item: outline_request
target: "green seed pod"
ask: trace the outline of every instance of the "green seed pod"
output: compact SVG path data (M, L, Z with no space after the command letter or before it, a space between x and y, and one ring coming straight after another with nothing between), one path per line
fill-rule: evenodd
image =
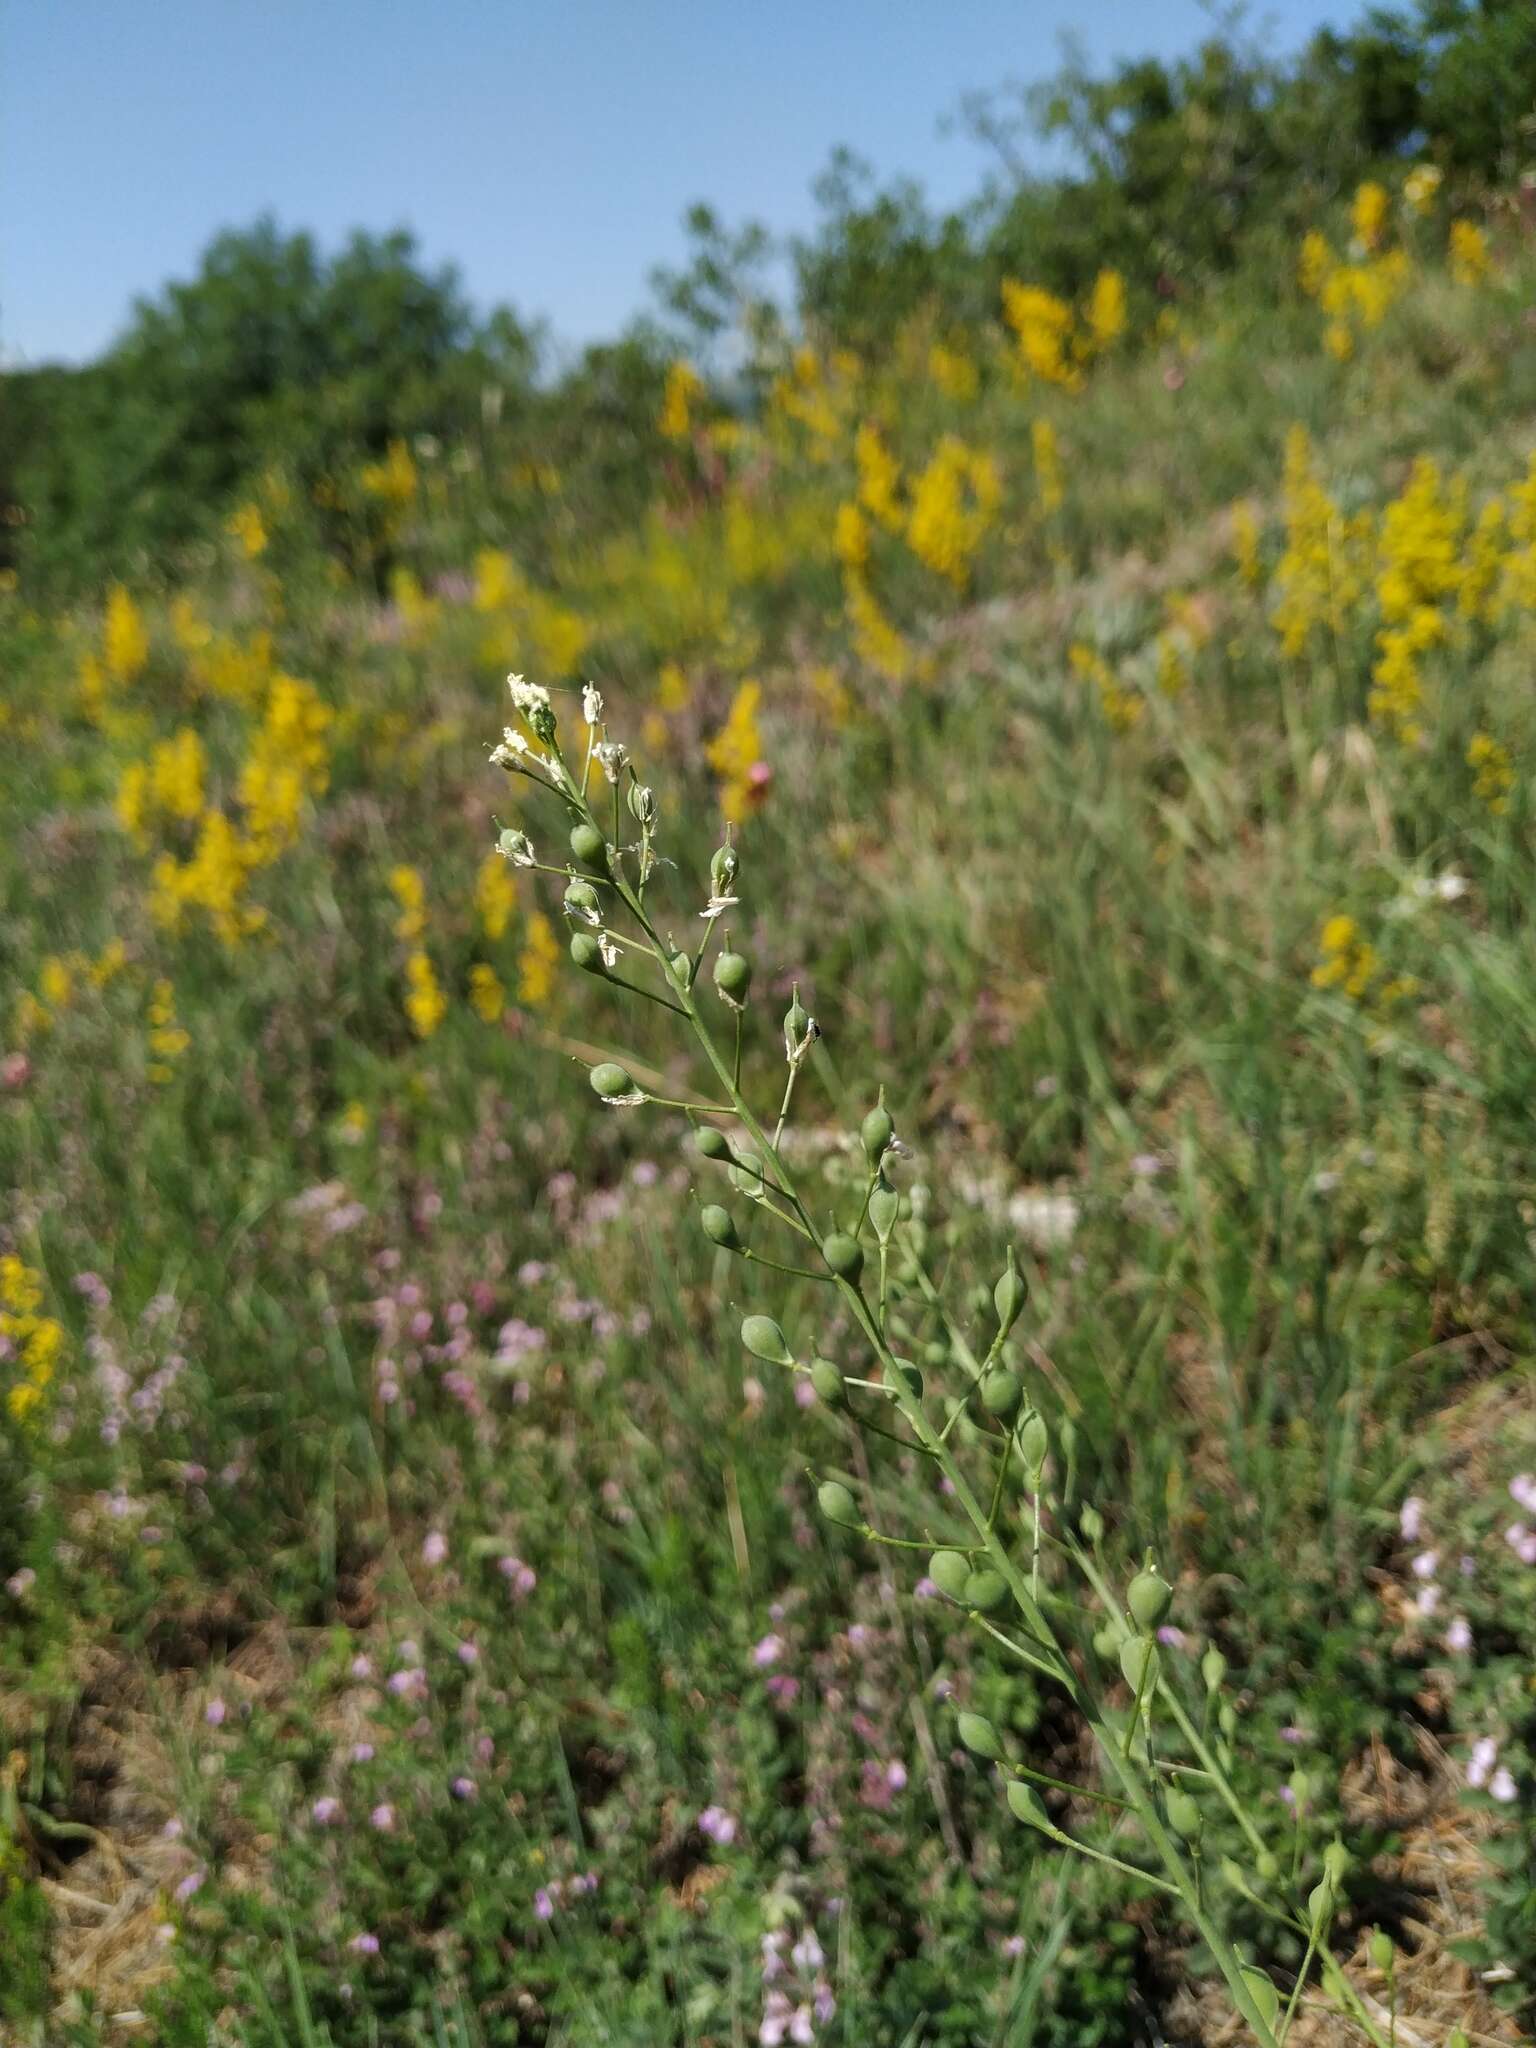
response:
M765 1362L783 1365L793 1365L794 1361L781 1328L773 1318L755 1314L744 1319L740 1332L742 1344L752 1355Z
M818 1507L823 1517L834 1525L856 1530L863 1528L863 1520L853 1495L846 1486L836 1481L826 1481L819 1486L817 1495Z
M593 825L585 821L580 821L572 828L569 838L570 849L577 861L589 867L607 868L607 845L602 833Z
M1005 1366L995 1366L985 1374L980 1385L981 1402L988 1412L1004 1421L1010 1419L1019 1407L1023 1396L1023 1384L1018 1375Z
M693 962L690 955L685 950L680 950L671 958L671 968L674 979L683 989L691 988L693 975Z
M1026 1304L1027 1288L1015 1265L1013 1252L1010 1246L1005 1271L996 1284L993 1293L993 1302L999 1325L1000 1335L1005 1335L1013 1326Z
M1027 1480L1032 1490L1037 1490L1050 1445L1049 1432L1043 1417L1032 1410L1018 1423L1017 1438ZM1090 1510L1084 1509L1085 1516Z
M1391 1972L1395 1959L1395 1949L1390 1937L1378 1928L1372 1934L1369 1941L1368 1950L1371 1961L1376 1968L1385 1972Z
M1342 1883L1350 1868L1351 1858L1344 1844L1336 1837L1324 1851L1323 1860L1326 1875L1336 1887Z
M733 1151L733 1163L729 1171L729 1176L733 1184L743 1192L757 1197L761 1194L763 1187L763 1173L760 1155L752 1148L744 1145Z
M1249 1891L1246 1875L1240 1865L1231 1856L1225 1856L1220 1859L1219 1868L1224 1881L1233 1889L1241 1893Z
M862 1121L860 1135L866 1158L871 1168L877 1168L894 1138L894 1122L882 1102L868 1112Z
M704 1206L700 1212L700 1224L706 1236L722 1248L735 1251L741 1249L742 1242L734 1220L726 1209L719 1205L711 1204Z
M1228 1669L1227 1659L1217 1647L1211 1646L1203 1654L1200 1667L1202 1676L1208 1692L1213 1694L1220 1690Z
M635 1092L635 1084L626 1070L615 1062L603 1062L592 1068L589 1074L590 1085L599 1096L608 1101L624 1098Z
M650 832L654 827L658 814L657 801L654 792L650 787L633 782L628 791L627 804L631 815L644 832Z
M933 1370L940 1370L949 1363L950 1351L948 1344L939 1340L933 1340L924 1345L923 1356L925 1365Z
M1006 1798L1010 1811L1020 1821L1054 1837L1059 1832L1051 1821L1042 1801L1033 1788L1022 1780L1014 1779L1007 1784Z
M1233 1741L1237 1725L1237 1717L1235 1709L1229 1700L1223 1700L1218 1710L1218 1726L1223 1737L1229 1742Z
M811 1022L809 1014L801 1003L796 989L793 993L791 1003L783 1018L783 1031L787 1058L793 1060L804 1040Z
M1279 1864L1272 1852L1266 1849L1260 1852L1255 1859L1255 1871L1261 1881L1267 1884L1274 1882L1279 1874Z
M1173 1830L1185 1840L1195 1840L1201 1832L1202 1819L1199 1807L1191 1796L1181 1789L1175 1788L1168 1792L1166 1806L1168 1821Z
M888 1245L899 1216L900 1196L882 1180L871 1192L868 1213L877 1238L882 1246Z
M585 923L596 924L601 923L601 905L597 892L591 883L578 878L569 883L564 893L563 903L566 914L574 920Z
M975 1755L994 1762L1002 1757L1002 1749L998 1734L989 1719L974 1713L963 1711L957 1716L957 1731L963 1746Z
M1150 1634L1164 1621L1171 1603L1173 1590L1153 1569L1145 1568L1133 1579L1128 1590L1127 1602L1132 1618L1143 1632Z
M739 1009L744 1007L748 999L752 971L749 961L739 952L729 951L717 956L713 968L713 978L715 986L722 999Z
M1123 1676L1134 1693L1144 1694L1150 1691L1156 1676L1157 1655L1155 1645L1149 1637L1139 1636L1126 1638L1120 1646L1119 1659Z
M1308 1898L1309 1925L1315 1932L1323 1929L1332 1917L1336 1902L1335 1890L1330 1880L1325 1876L1310 1892Z
M1079 1517L1079 1525L1082 1533L1090 1545L1095 1546L1102 1540L1105 1526L1101 1515L1092 1504L1084 1504Z
M843 1373L830 1361L818 1357L812 1361L810 1378L814 1391L823 1404L832 1408L845 1408L848 1403L848 1393Z
M1101 1659L1107 1660L1117 1655L1120 1638L1118 1631L1113 1624L1104 1624L1092 1637L1092 1646Z
M958 1601L963 1598L965 1586L971 1575L970 1563L961 1552L941 1548L931 1554L928 1565L928 1576L941 1591Z
M835 1275L851 1284L857 1284L864 1262L864 1252L855 1238L843 1232L834 1232L825 1239L822 1249L826 1264Z
M729 1142L724 1133L714 1126L702 1126L696 1131L696 1148L702 1156L712 1161L728 1160L733 1156Z
M710 869L712 892L716 898L730 896L739 870L739 859L733 847L728 842L717 849L711 860Z
M606 975L608 970L597 938L590 932L578 931L571 938L569 950L572 962L584 971L600 976Z
M989 1611L996 1607L1006 1598L1008 1591L1007 1582L1000 1573L990 1568L970 1573L965 1583L962 1594L963 1604L980 1611Z
M921 1400L924 1390L924 1382L922 1373L912 1361L900 1358L893 1360L896 1375L902 1384L914 1399Z

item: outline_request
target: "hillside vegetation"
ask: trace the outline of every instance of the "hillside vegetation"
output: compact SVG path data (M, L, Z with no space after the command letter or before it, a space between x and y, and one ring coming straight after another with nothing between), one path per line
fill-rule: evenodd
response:
M6 861L0 899L0 2027L22 2042L309 2043L1103 2043L1232 2038L1200 1939L1124 1866L1062 1859L956 1736L956 1711L983 1713L1049 1781L1059 1824L1124 1858L1088 1749L1058 1696L900 1549L878 1549L817 1516L817 1478L841 1471L900 1525L927 1529L944 1504L909 1442L849 1440L837 1415L738 1346L740 1315L805 1313L811 1282L737 1261L699 1226L719 1190L681 1119L599 1103L586 1069L616 1051L657 1096L689 1092L671 1041L575 970L561 882L497 852L520 808L486 751L508 719L507 671L545 683L572 724L590 677L658 793L679 878L703 876L727 825L743 871L734 941L759 964L743 1074L777 1098L791 993L820 1021L794 1158L829 1209L864 1172L858 1126L882 1087L903 1144L904 1243L984 1318L1009 1245L1030 1290L1010 1351L1051 1434L1051 1528L1091 1529L1112 1577L1153 1551L1174 1588L1164 1666L1288 1881L1349 1852L1329 1942L1360 1999L1349 2021L1300 2000L1297 2039L1518 2042L1536 1994L1536 1418L1531 1397L1536 1019L1531 663L1536 655L1536 265L1523 190L1427 145L1261 221L1177 282L1106 250L1072 278L1019 256L965 306L922 288L880 332L763 314L739 377L634 336L556 390L512 375L523 343L504 322L446 339L458 412L377 424L373 397L285 438L266 409L217 472L187 481L200 400L129 519L88 472L27 498L0 608ZM1218 1821L1199 1846L1211 1914L1288 1998L1306 1945L1226 1870L1246 1844ZM945 1332L913 1312L900 1333L940 1406L961 1394ZM415 275L407 249L370 244L376 272ZM987 1419L960 1415L957 1456L980 1449ZM1028 1545L1018 1480L999 1505Z

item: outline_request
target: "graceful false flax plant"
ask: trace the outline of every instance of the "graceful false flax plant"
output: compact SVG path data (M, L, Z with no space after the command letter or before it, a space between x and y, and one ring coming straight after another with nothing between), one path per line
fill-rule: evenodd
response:
M1377 2041L1378 2026L1326 1947L1348 1856L1337 1841L1322 1854L1320 1871L1281 1870L1230 1778L1236 1712L1225 1694L1225 1661L1213 1647L1201 1661L1208 1708L1198 1723L1162 1670L1158 1640L1173 1594L1149 1561L1122 1590L1110 1583L1099 1512L1061 1498L1049 1425L1032 1403L1009 1336L1027 1309L1027 1288L1011 1253L994 1289L989 1329L973 1341L927 1271L894 1175L901 1147L882 1095L861 1121L862 1186L844 1219L827 1224L800 1191L784 1142L798 1087L821 1032L795 995L783 1019L784 1086L776 1107L760 1111L742 1091L742 1048L752 995L752 965L730 942L727 919L740 900L741 860L728 836L711 861L706 900L685 907L691 943L681 943L657 905L659 804L604 721L600 693L584 689L579 764L564 751L549 692L510 676L514 720L490 759L563 813L568 854L545 862L524 829L503 829L498 847L511 862L559 878L574 965L610 988L669 1012L711 1076L707 1097L684 1099L652 1093L617 1056L589 1068L592 1090L615 1109L657 1104L689 1116L698 1155L785 1231L784 1260L748 1248L724 1203L705 1204L699 1223L714 1245L754 1262L828 1283L867 1352L867 1370L847 1375L812 1343L794 1343L768 1314L746 1316L739 1337L753 1358L808 1378L817 1398L847 1429L893 1438L931 1463L958 1529L901 1536L878 1528L844 1479L824 1477L816 1494L823 1519L859 1539L926 1556L927 1574L986 1637L1066 1696L1092 1733L1106 1789L1069 1786L1010 1757L997 1728L975 1712L956 1716L959 1741L995 1769L1010 1813L1060 1847L1115 1866L1161 1894L1204 1941L1237 2010L1264 2048L1281 2048L1314 1962L1325 1992ZM1224 1931L1218 1886L1296 1934L1307 1957L1286 2004L1269 1975L1243 1958ZM949 1385L934 1387L892 1345L903 1302L940 1317ZM1088 1797L1113 1815L1117 1853L1070 1836L1045 1807L1040 1788ZM1202 1859L1207 1816L1218 1803L1241 1833L1247 1861ZM1011 1472L1021 1509L1011 1532L1003 1514Z

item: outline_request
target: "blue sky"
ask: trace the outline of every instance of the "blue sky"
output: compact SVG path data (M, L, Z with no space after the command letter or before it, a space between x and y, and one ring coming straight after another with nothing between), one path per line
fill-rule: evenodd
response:
M911 173L942 203L969 196L985 169L977 146L938 128L967 88L1048 75L1070 28L1094 58L1189 49L1210 27L1199 0L606 0L69 0L0 0L0 187L8 197L0 238L0 354L7 363L85 359L112 339L134 295L189 272L213 232L267 212L332 244L353 226L414 228L429 258L458 262L474 297L547 317L556 336L573 344L613 332L644 303L649 268L683 253L679 216L692 199L709 198L728 222L756 216L783 233L811 223L810 183L835 144L847 142L884 174ZM1360 10L1348 0L1272 0L1255 14L1278 48L1294 47L1320 21L1346 21Z

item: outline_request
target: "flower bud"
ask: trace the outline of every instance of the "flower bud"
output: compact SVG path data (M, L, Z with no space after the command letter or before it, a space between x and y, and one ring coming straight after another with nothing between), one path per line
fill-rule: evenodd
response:
M972 1572L966 1579L961 1596L964 1604L979 1611L989 1611L999 1605L1007 1597L1008 1587L1003 1575L992 1569L988 1568Z
M1106 1623L1095 1632L1091 1639L1093 1648L1098 1656L1106 1661L1117 1654L1121 1638L1118 1630L1114 1624Z
M588 882L580 879L573 879L568 885L563 898L564 909L568 917L588 924L597 925L601 923L601 904L595 888Z
M570 943L570 957L578 968L598 976L606 975L607 969L599 940L590 932L579 931L572 935Z
M535 850L528 834L516 829L508 828L501 831L498 838L497 849L501 856L519 866L532 866L535 861Z
M1393 1968L1395 1957L1394 1946L1389 1936L1378 1928L1372 1934L1369 1941L1368 1950L1371 1962L1378 1970L1389 1971Z
M607 845L601 832L593 825L583 819L573 827L569 836L570 848L576 860L589 867L602 868L607 867Z
M1050 1447L1049 1431L1043 1417L1032 1409L1018 1425L1017 1440L1028 1483L1032 1491L1038 1490L1040 1479ZM1092 1511L1085 1509L1085 1514Z
M728 1004L739 1010L745 1007L748 997L752 971L749 961L740 952L726 951L717 956L713 968L713 980L718 993Z
M998 1761L1002 1755L1001 1743L993 1725L986 1717L963 1710L957 1717L957 1730L962 1744L974 1754L987 1760Z
M856 1285L863 1267L864 1255L862 1248L854 1237L842 1232L834 1232L825 1239L822 1249L826 1264L835 1275L852 1285Z
M1344 1844L1336 1837L1323 1852L1324 1871L1336 1887L1341 1884L1350 1867L1351 1858Z
M1144 1633L1151 1634L1165 1619L1172 1600L1172 1588L1153 1569L1145 1568L1133 1579L1128 1590L1127 1604L1133 1620Z
M972 1573L967 1558L959 1551L940 1548L931 1554L928 1565L928 1576L945 1594L958 1601L963 1598L966 1584Z
M1143 1694L1149 1691L1155 1680L1157 1659L1156 1646L1148 1636L1127 1637L1120 1645L1119 1660L1123 1676L1134 1693Z
M728 1160L732 1157L729 1141L723 1132L714 1126L701 1126L697 1131L695 1140L698 1151L705 1158L714 1161Z
M711 860L710 869L712 892L717 899L731 894L739 869L739 860L734 848L728 842L717 849Z
M1006 1792L1007 1805L1015 1818L1053 1837L1059 1833L1052 1822L1037 1792L1022 1780L1014 1779L1009 1782Z
M882 1102L867 1113L861 1124L860 1135L865 1156L871 1168L877 1167L894 1138L894 1122Z
M1259 1852L1255 1859L1255 1871L1261 1881L1267 1884L1274 1882L1279 1874L1278 1861L1271 1851L1266 1849Z
M1241 1975L1250 1997L1267 2029L1272 2030L1279 2016L1280 2002L1278 1991L1266 1973L1252 1966L1242 1966Z
M713 1242L722 1248L735 1251L741 1249L742 1241L733 1218L725 1208L716 1204L704 1206L700 1212L700 1224L706 1236Z
M847 1407L848 1395L843 1373L830 1361L820 1357L813 1359L810 1376L813 1389L823 1404L832 1408Z
M851 1529L863 1529L863 1520L853 1495L846 1486L836 1481L825 1481L818 1488L817 1498L819 1510L824 1518L835 1525Z
M994 1288L993 1299L999 1325L999 1336L1006 1335L1017 1320L1027 1300L1027 1288L1015 1265L1011 1246L1008 1252L1006 1269Z
M1208 1692L1213 1694L1220 1690L1228 1668L1227 1659L1217 1647L1211 1646L1203 1654L1200 1667L1202 1676Z
M1023 1384L1018 1375L1005 1366L995 1366L984 1375L980 1384L980 1396L982 1404L989 1413L1004 1421L1010 1419L1019 1407L1023 1394Z
M1308 1898L1309 1926L1316 1932L1320 1932L1332 1917L1335 1908L1336 1894L1331 1880L1326 1876L1310 1891Z
M1202 1825L1200 1810L1193 1798L1182 1789L1174 1788L1167 1794L1166 1809L1169 1823L1173 1830L1185 1840L1195 1840L1200 1833Z
M1092 1504L1084 1504L1079 1517L1079 1525L1082 1533L1090 1545L1097 1545L1102 1539L1105 1527L1102 1516Z
M882 1246L888 1245L900 1213L900 1196L882 1180L871 1192L868 1208L869 1217L877 1238Z
M590 1085L599 1096L608 1101L620 1100L637 1094L632 1078L624 1068L615 1062L603 1062L593 1067L589 1074Z
M1223 1700L1218 1710L1218 1726L1223 1737L1229 1742L1234 1738L1237 1725L1236 1712L1230 1700Z
M752 1355L765 1362L783 1365L793 1365L794 1361L781 1328L772 1318L761 1315L750 1315L742 1322L740 1335L742 1343Z
M672 956L670 965L674 981L685 990L691 988L693 975L693 962L689 954L683 949Z

